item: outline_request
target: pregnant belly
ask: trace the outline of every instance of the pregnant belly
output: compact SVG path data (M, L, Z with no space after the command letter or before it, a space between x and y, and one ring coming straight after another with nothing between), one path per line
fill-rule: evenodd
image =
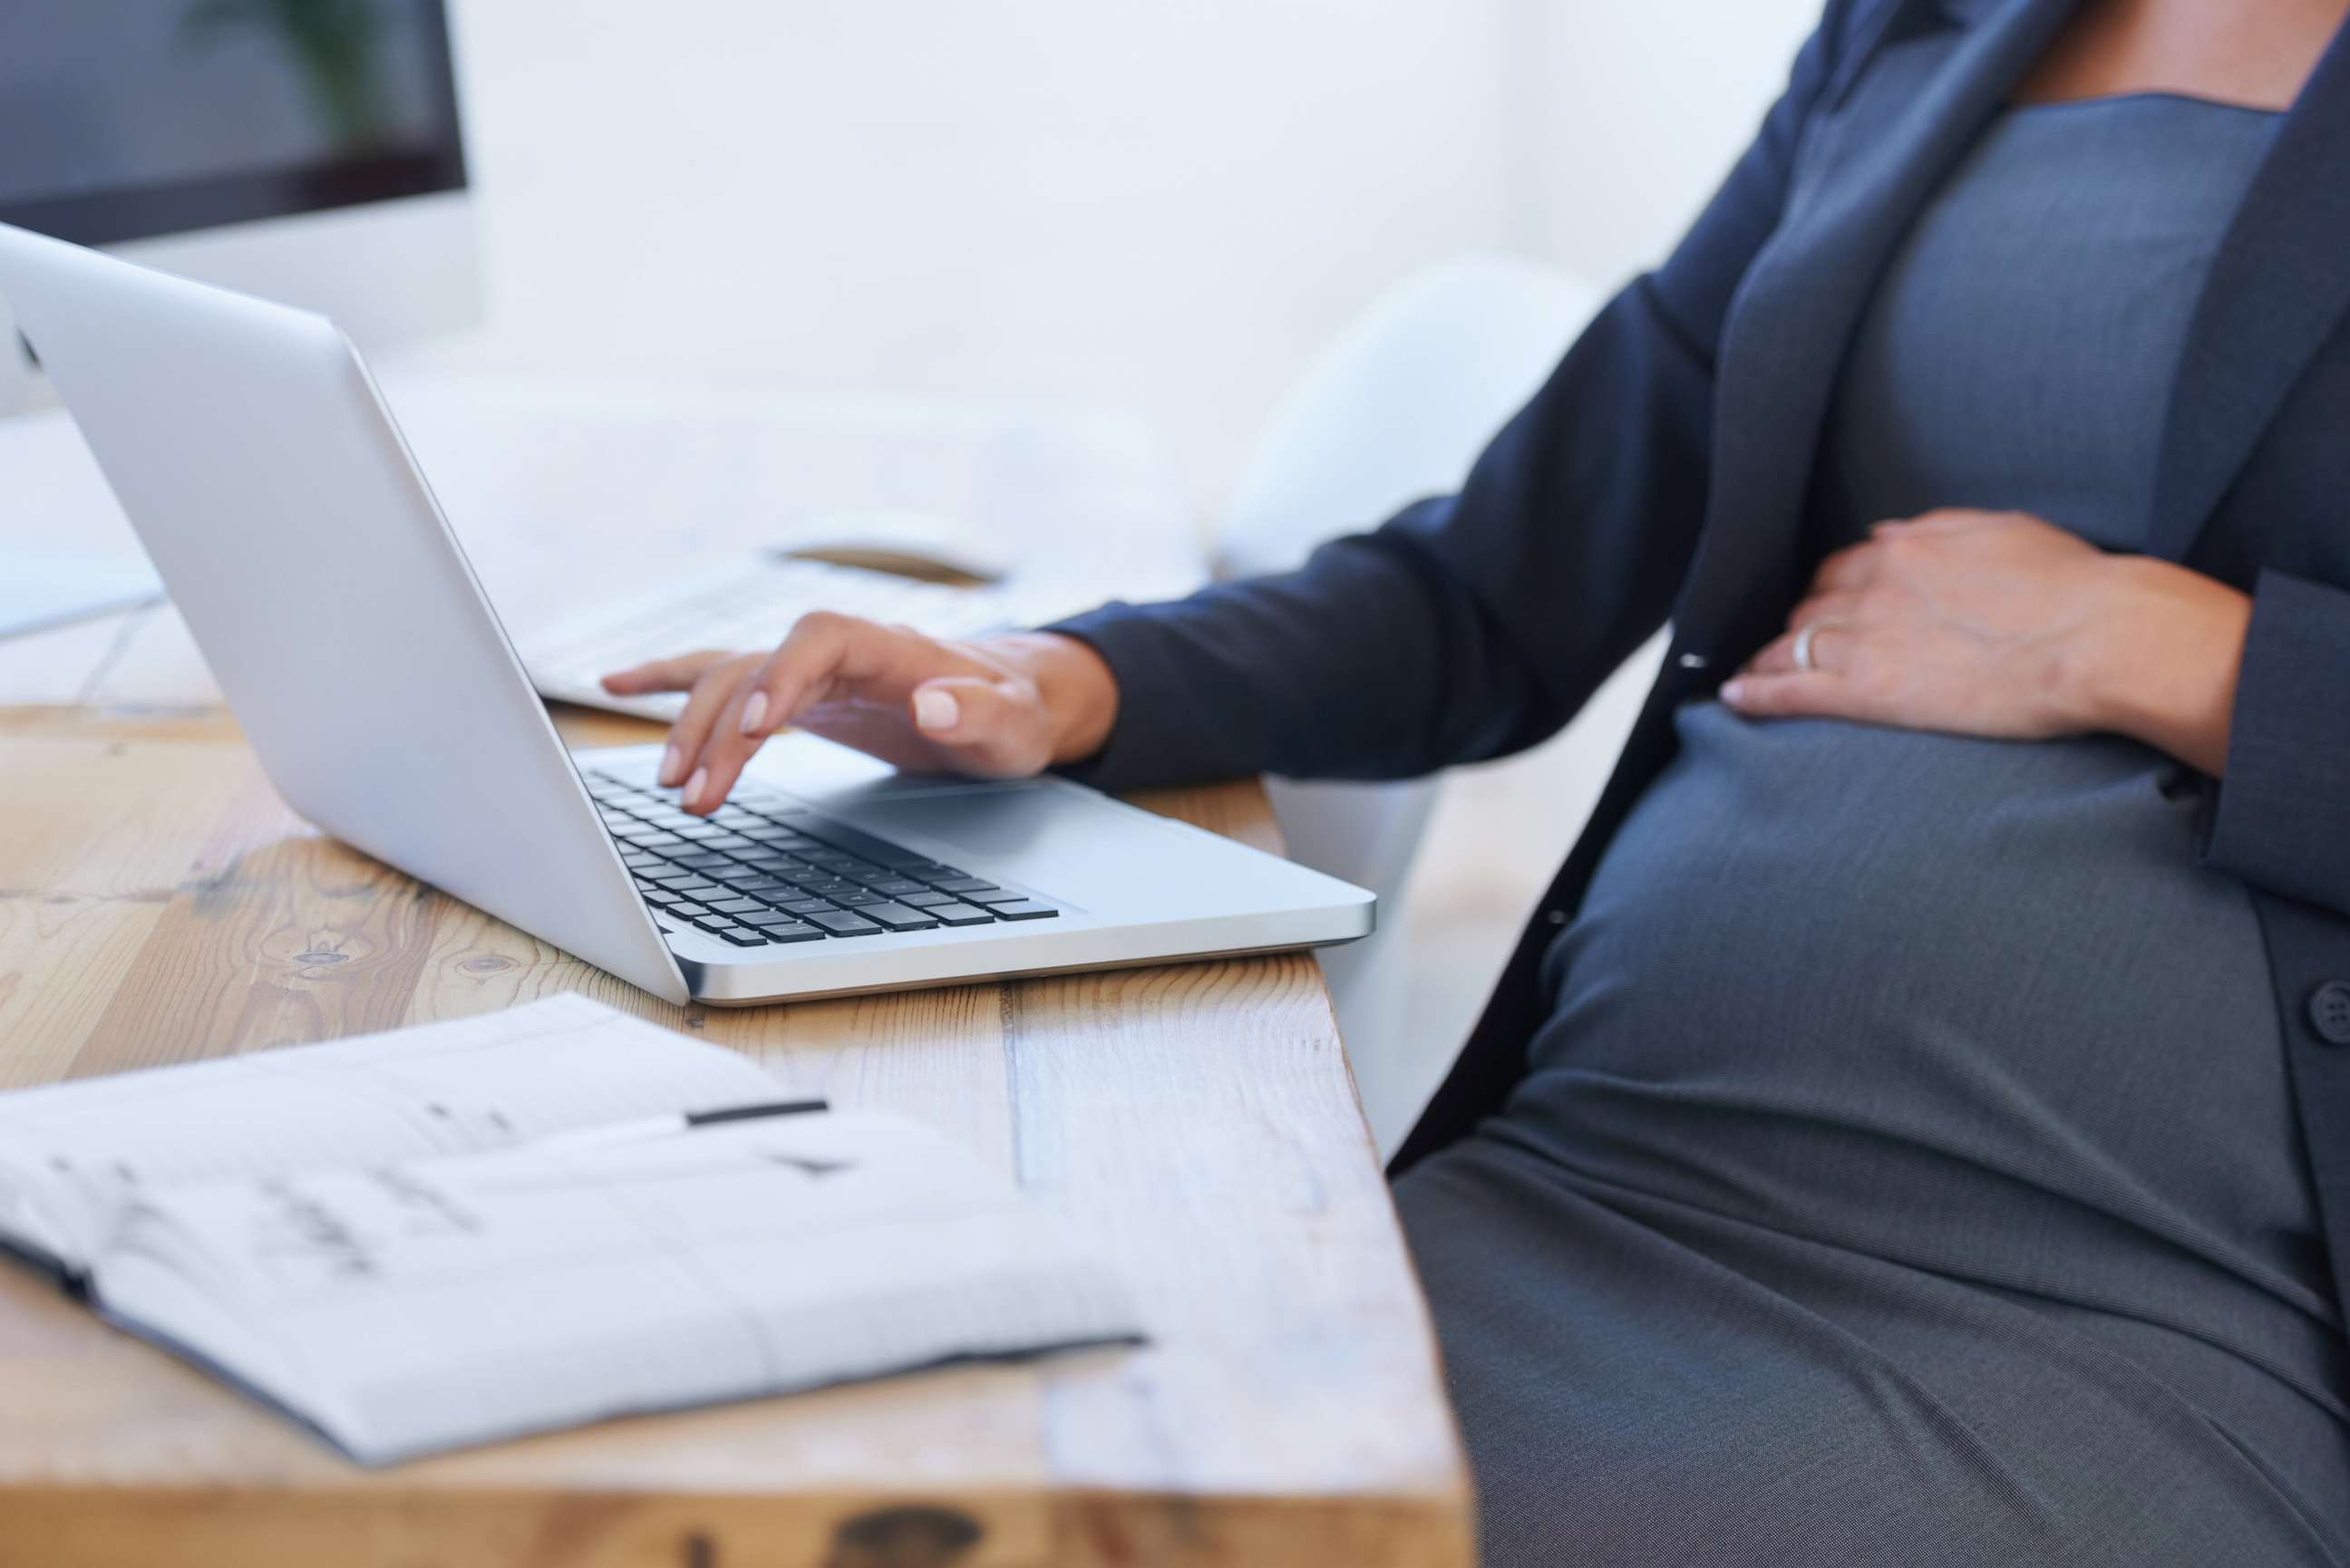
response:
M2183 1227L2217 1246L2252 1229L2311 1225L2264 950L2245 889L2196 864L2199 790L2162 757L2118 739L2005 743L1831 722L1752 723L1708 703L1683 711L1680 754L1627 822L1547 965L1555 1012L1536 1040L1516 1116L1565 1164L1586 1176L1799 1231L1919 1245L1920 1214L1938 1208L1980 1217L1987 1201L2022 1204L2036 1234L2055 1205L2089 1222Z

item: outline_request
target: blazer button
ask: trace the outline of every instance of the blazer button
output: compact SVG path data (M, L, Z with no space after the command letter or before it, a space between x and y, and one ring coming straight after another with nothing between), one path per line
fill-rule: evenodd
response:
M2319 987L2312 996L2308 1008L2311 1023L2320 1038L2334 1046L2350 1046L2350 983L2333 981Z

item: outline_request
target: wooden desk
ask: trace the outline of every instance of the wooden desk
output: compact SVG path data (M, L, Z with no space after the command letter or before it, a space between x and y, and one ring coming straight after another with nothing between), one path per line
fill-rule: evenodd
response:
M965 1140L1092 1233L1137 1284L1157 1336L1149 1348L944 1373L680 1416L641 1418L367 1473L180 1364L101 1325L28 1276L0 1269L0 1568L523 1563L933 1568L1051 1563L1440 1565L1470 1560L1467 1486L1430 1334L1315 966L1294 955L728 1012L672 1009L314 833L279 803L227 719L213 711L0 709L0 1084L11 1086L387 1028L576 990L750 1053L796 1088L913 1114ZM1234 785L1144 803L1263 846L1274 838L1261 791ZM574 743L640 739L640 726L575 717Z

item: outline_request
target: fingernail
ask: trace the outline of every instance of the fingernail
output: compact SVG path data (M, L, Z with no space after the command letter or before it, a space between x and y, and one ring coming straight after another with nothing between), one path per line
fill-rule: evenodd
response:
M1734 706L1743 702L1746 691L1745 683L1741 680L1734 679L1723 683L1719 695L1725 703Z
M700 804L702 792L707 783L707 769L696 769L685 785L682 794L682 804L690 808Z
M917 692L914 702L915 720L919 728L926 731L941 732L953 729L960 720L960 705L952 693L932 688Z
M675 744L665 747L656 781L664 787L673 787L682 765L681 754Z
M753 693L745 703L741 718L740 732L746 736L755 736L761 732L768 712L769 701L767 695L763 690Z

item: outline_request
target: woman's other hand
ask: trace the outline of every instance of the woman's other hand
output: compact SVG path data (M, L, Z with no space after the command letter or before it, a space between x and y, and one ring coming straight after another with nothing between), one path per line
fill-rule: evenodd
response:
M1867 539L1828 556L1783 634L1721 688L1724 702L1752 717L1830 717L1981 736L2035 740L2101 731L2130 735L2216 776L2221 773L2251 601L2215 580L2149 557L2109 556L2067 532L2027 514L1948 511L1877 526ZM1811 669L1799 668L1796 653L1808 628Z
M687 691L687 706L671 729L660 772L661 784L683 787L683 809L704 815L723 802L748 760L775 731L791 723L911 771L958 773L984 777L1023 777L1090 755L1105 742L1117 714L1116 679L1097 654L1077 639L1047 633L1012 634L970 642L935 640L908 629L820 611L801 618L777 649L768 653L698 652L604 676L604 688L618 696Z

